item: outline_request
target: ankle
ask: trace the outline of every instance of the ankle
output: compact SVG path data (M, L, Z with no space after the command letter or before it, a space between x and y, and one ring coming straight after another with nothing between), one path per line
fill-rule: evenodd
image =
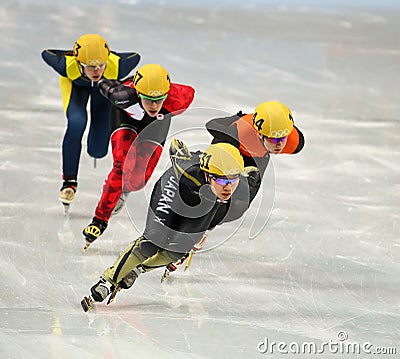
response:
M63 182L61 189L61 191L66 188L70 188L74 190L75 193L78 186L78 183L76 179L64 179Z

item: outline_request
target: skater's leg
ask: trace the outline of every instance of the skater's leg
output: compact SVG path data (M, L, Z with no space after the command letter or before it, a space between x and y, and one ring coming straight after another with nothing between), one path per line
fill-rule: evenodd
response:
M87 89L71 86L70 80L60 77L60 85L65 113L67 120L67 126L63 140L62 147L62 158L63 180L63 184L60 190L60 199L66 206L73 202L77 186L77 179L81 150L81 142L87 123L87 117L86 106L89 96L89 92Z
M107 227L109 219L122 193L122 174L126 156L132 143L137 135L134 130L126 128L122 128L115 130L111 137L113 160L113 167L103 187L100 199L96 208L92 222L83 229L83 234L85 237L87 242L83 250L85 251L93 241L94 241L104 232Z
M168 251L163 249L160 249L156 254L152 256L147 259L142 263L142 267L146 272L160 267L163 267L172 262L174 262L183 257L184 257L185 253L181 253Z
M107 268L103 274L103 277L113 285L118 285L128 274L130 272L135 268L139 266L149 258L153 256L158 252L159 248L151 242L142 236L132 243L124 250L120 254L117 259L111 267Z
M90 102L90 125L87 140L87 151L90 156L96 159L105 157L108 151L108 147L111 133L110 126L110 117L112 105L108 99L101 95L98 90L93 90Z

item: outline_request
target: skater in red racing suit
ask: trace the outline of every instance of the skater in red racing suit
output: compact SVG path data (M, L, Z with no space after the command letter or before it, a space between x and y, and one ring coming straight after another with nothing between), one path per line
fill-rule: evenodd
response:
M111 140L113 160L113 167L103 187L101 197L96 208L93 220L83 231L87 241L87 246L103 233L116 206L121 206L129 192L140 190L144 187L151 176L161 155L164 143L168 133L172 116L178 115L186 110L194 99L194 89L186 85L171 83L169 73L159 64L148 64L141 67L132 79L124 82L105 80L98 81L101 93L113 103L110 122L112 131Z

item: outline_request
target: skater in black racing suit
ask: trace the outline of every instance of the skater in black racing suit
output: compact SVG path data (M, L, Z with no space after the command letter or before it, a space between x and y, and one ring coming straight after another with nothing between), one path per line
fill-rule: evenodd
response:
M213 224L221 224L241 218L249 208L261 185L262 179L266 171L271 155L286 154L297 154L303 149L305 142L304 136L300 129L294 125L293 114L287 106L277 100L260 103L251 114L244 114L240 111L235 115L219 118L214 118L207 122L206 127L213 137L212 143L229 143L238 148L243 157L245 166L248 174L247 181L241 181L235 193L235 198L231 200L231 210L228 216L223 208L217 211ZM176 262L168 264L164 273L164 279L186 260L185 256ZM192 253L204 247L207 238L207 234L193 248ZM191 262L189 257L186 267Z
M215 226L227 216L234 215L235 194L241 182L248 183L244 179L247 175L244 169L244 162L239 150L230 144L224 143L212 144L203 152L189 152L183 142L175 139L171 142L170 155L173 165L163 174L154 187L149 206L144 234L123 250L113 265L105 270L99 281L91 289L91 296L84 298L81 303L85 311L91 309L94 301L101 302L112 292L111 299L120 288L130 288L139 274L164 266L186 255L202 237L207 230ZM249 188L244 188L247 194Z

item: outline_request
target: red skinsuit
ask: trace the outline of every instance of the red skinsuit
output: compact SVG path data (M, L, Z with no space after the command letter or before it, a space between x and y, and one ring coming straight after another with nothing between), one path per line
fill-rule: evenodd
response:
M122 193L126 193L142 189L150 178L157 164L162 152L164 143L168 133L171 117L185 111L194 99L194 89L188 85L172 84L168 95L158 116L151 118L142 108L131 80L117 86L103 82L100 86L104 96L108 97L117 107L114 107L111 116L111 125L113 132L111 136L111 141L113 160L113 167L103 186L102 193L94 215L101 220L108 221ZM148 126L156 121L155 126Z

